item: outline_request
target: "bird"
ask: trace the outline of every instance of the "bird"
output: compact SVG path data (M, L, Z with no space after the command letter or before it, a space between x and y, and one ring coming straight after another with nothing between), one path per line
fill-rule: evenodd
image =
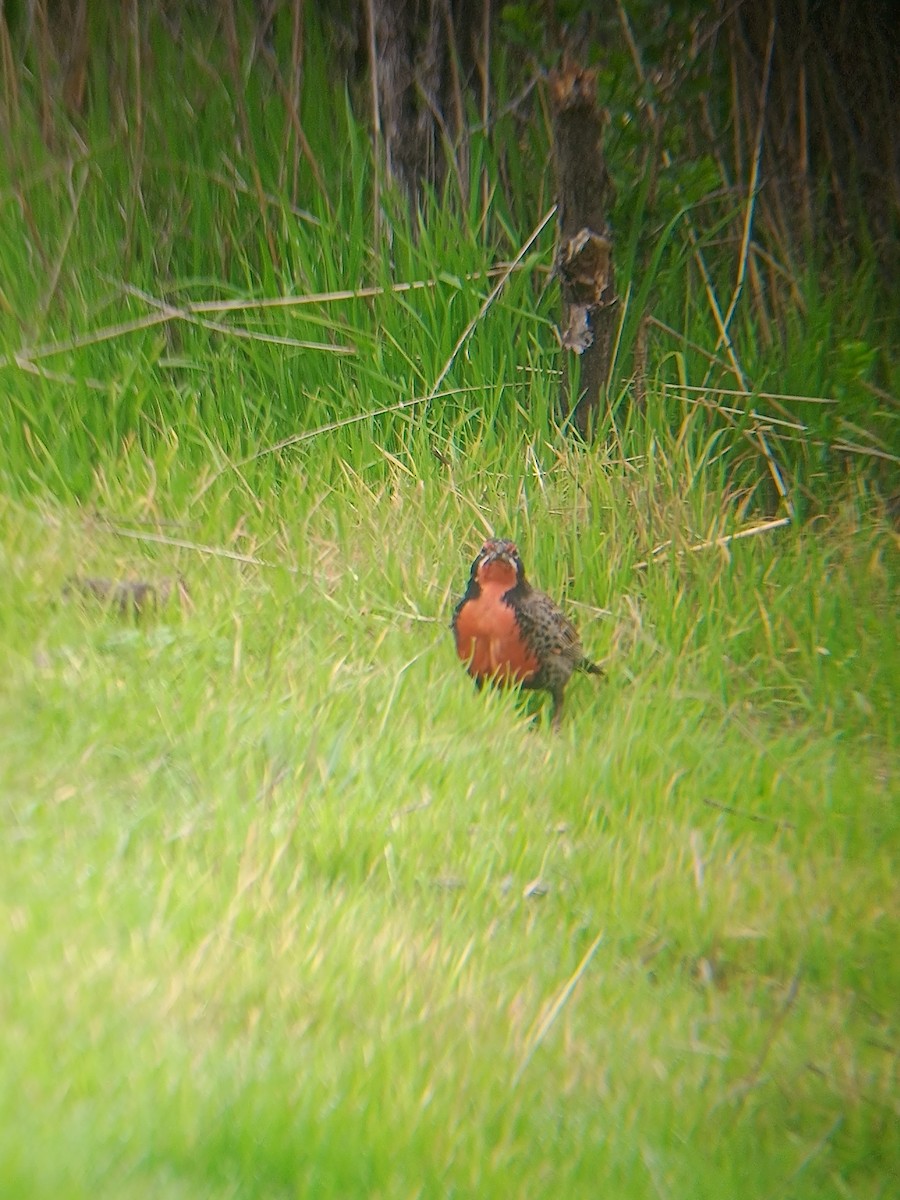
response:
M513 685L550 692L552 698L551 727L557 731L561 725L564 689L575 669L592 674L602 674L602 668L586 657L577 631L556 603L546 594L531 587L526 578L524 568L515 542L500 538L487 539L472 564L467 589L454 611L451 627L454 634L457 653L479 689L487 682L500 686Z

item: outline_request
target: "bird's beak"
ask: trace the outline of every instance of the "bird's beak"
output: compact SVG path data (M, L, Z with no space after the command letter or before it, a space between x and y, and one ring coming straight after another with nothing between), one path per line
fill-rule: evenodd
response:
M495 550L487 554L481 561L481 566L486 566L497 561L505 562L516 570L516 563L514 557L506 551L500 550Z

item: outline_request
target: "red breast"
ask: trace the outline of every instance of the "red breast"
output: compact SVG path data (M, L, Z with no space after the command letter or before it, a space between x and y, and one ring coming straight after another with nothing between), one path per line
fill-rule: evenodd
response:
M472 677L488 680L526 682L539 671L539 661L522 638L513 608L501 599L510 586L509 579L492 579L487 572L480 580L480 594L464 603L458 612L455 624L457 652Z

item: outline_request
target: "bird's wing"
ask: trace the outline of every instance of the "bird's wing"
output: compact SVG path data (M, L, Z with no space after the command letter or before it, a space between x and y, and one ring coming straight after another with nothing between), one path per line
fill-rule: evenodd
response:
M583 656L583 650L579 636L575 628L558 606L545 593L535 592L528 598L533 611L534 623L543 629L550 645L551 652L563 655L577 663Z

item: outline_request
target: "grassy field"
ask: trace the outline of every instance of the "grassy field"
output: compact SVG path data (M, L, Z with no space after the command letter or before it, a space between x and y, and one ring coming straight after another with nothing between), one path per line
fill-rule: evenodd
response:
M884 390L889 330L871 266L849 270L839 293L818 288L815 263L795 281L806 302L777 348L767 345L748 299L737 307L735 344L756 389L816 398L770 409L765 455L753 416L727 417L713 319L684 228L655 264L655 315L682 336L654 344L646 408L581 448L556 430L551 221L507 277L484 273L521 252L549 204L505 210L498 192L489 225L445 205L414 238L395 215L392 240L373 241L367 135L344 111L304 110L325 186L302 163L293 196L260 74L248 73L244 127L211 47L205 74L186 70L177 45L150 30L155 65L122 108L98 78L86 123L52 154L40 141L26 71L0 183L0 569L0 832L0 1194L14 1198L379 1197L891 1197L900 1167L897 1077L899 547L883 495L897 405ZM447 624L486 532L516 536L533 579L564 602L607 676L572 680L561 734L551 734L541 699L475 692L455 657ZM72 577L156 581L181 575L190 592L136 618L64 588ZM367 286L381 293L265 307L260 303ZM776 457L797 518L786 524L772 476ZM549 174L528 193L547 202Z

